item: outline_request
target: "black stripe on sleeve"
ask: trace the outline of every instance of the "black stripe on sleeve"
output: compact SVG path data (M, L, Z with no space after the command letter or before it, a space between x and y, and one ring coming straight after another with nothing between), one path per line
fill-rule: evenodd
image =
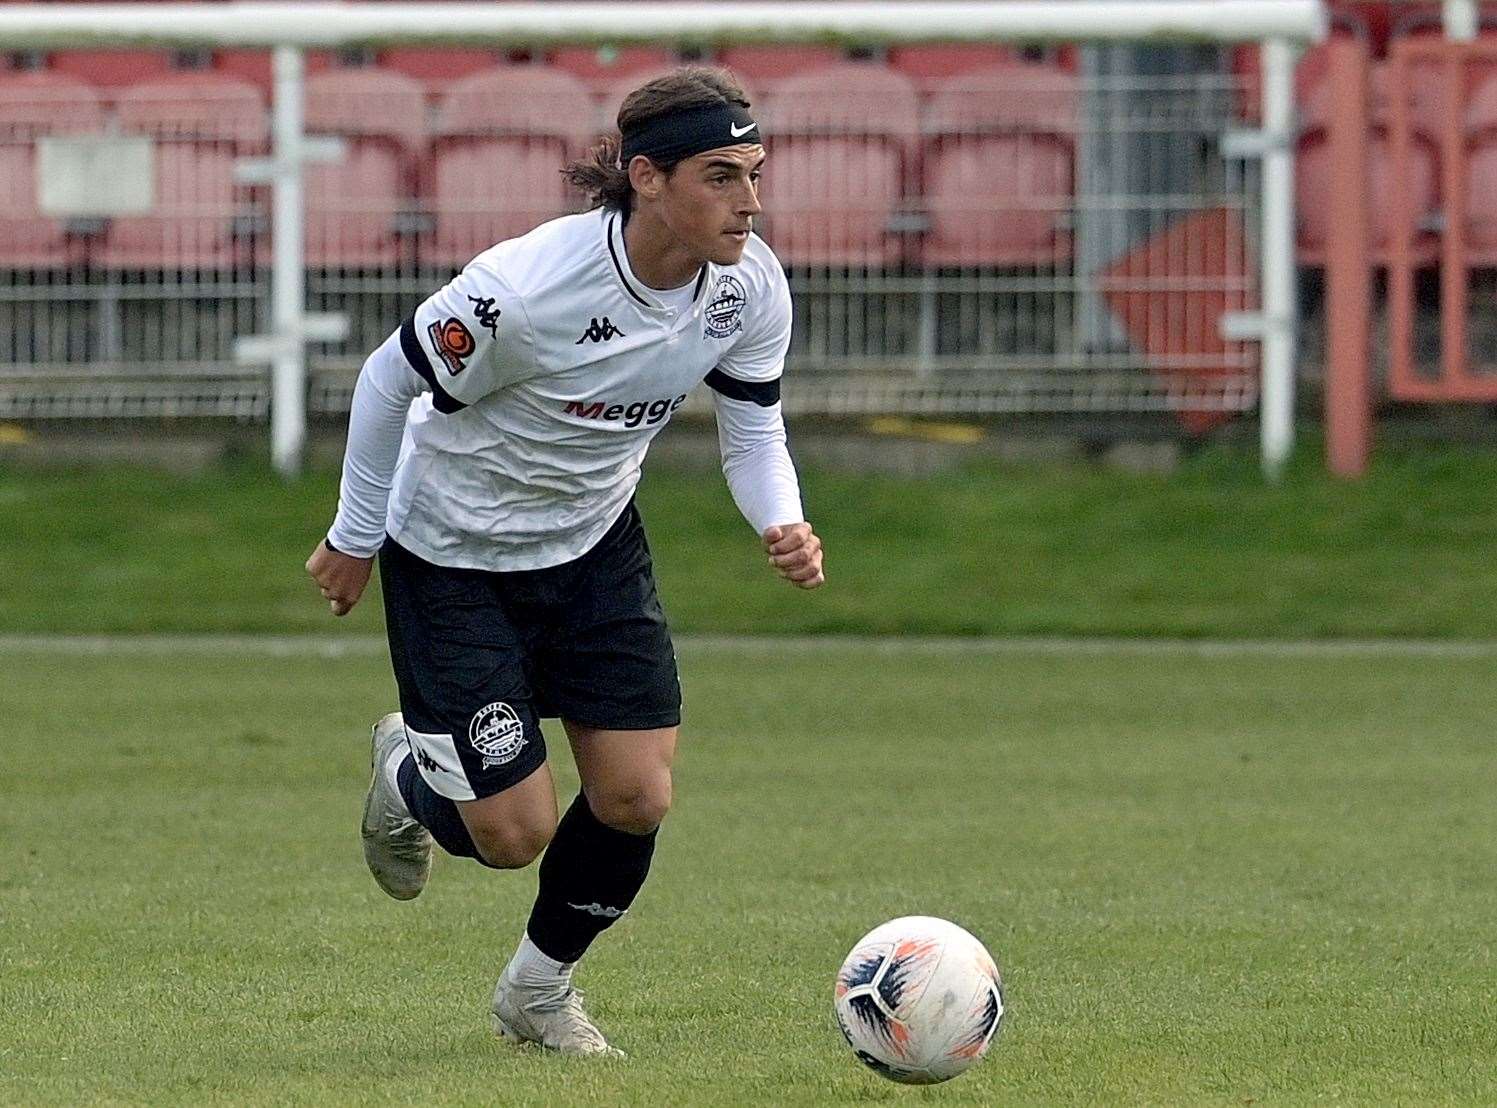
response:
M425 351L420 344L415 328L414 318L409 318L400 326L400 344L403 352L412 369L428 383L432 390L434 406L440 412L450 415L468 406L448 394L437 379Z
M716 368L706 375L705 381L710 388L727 398L742 401L750 401L762 407L770 407L780 401L781 387L780 379L760 382L751 382L732 377Z

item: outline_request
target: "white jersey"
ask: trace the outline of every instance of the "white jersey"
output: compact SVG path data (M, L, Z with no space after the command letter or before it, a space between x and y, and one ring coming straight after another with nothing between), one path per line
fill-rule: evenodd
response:
M704 378L714 390L725 469L736 501L756 530L802 520L797 482L785 448L778 385L790 339L791 305L783 270L765 243L751 235L739 265L704 265L687 294L656 294L633 275L624 247L622 215L605 209L555 220L479 254L454 280L428 299L367 361L356 392L338 516L328 537L337 549L364 557L376 551L386 532L423 559L446 566L508 571L541 568L577 559L601 538L634 494L647 446Z

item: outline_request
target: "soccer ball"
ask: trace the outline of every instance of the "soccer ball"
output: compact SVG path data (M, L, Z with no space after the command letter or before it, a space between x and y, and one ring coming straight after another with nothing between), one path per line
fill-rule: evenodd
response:
M859 1060L884 1077L904 1084L931 1084L945 1081L965 1071L988 1052L1004 1013L1002 982L994 959L974 936L954 923L934 917L910 916L885 922L860 939L845 960L836 978L834 1008L840 1029Z

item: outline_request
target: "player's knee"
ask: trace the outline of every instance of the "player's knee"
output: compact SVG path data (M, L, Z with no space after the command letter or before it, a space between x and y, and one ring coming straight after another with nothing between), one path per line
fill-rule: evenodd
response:
M554 825L548 826L537 824L511 823L469 829L481 861L492 868L516 869L528 866L543 852L554 834Z
M588 798L599 821L612 828L636 834L648 834L660 826L669 810L672 802L672 784L668 773L652 779L613 789Z

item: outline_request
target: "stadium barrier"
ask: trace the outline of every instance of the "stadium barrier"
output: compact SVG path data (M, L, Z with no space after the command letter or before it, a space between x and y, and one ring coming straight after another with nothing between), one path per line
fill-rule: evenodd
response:
M1327 465L1334 474L1353 477L1365 473L1372 449L1376 359L1371 348L1371 276L1377 266L1387 269L1388 337L1386 394L1391 401L1419 403L1490 403L1497 399L1497 341L1493 340L1491 308L1497 277L1497 97L1497 35L1476 36L1475 20L1448 24L1470 30L1467 40L1447 39L1436 24L1394 41L1383 73L1371 74L1365 45L1351 41L1331 44L1328 85L1335 91L1328 126L1337 201L1329 215L1335 249L1328 261ZM1421 285L1438 293L1438 336L1420 336L1416 328ZM1376 143L1386 147L1385 176L1372 171L1370 152ZM1472 311L1479 300L1488 310Z
M683 44L739 67L772 140L762 232L787 264L798 308L787 407L828 413L1174 412L1197 429L1258 405L1266 469L1277 470L1291 446L1295 352L1292 67L1296 45L1324 34L1324 12L1317 0L1220 0L1179 3L1072 3L512 5L37 5L0 10L0 43L18 49L167 46L221 51L238 65L108 84L51 72L0 80L0 187L12 190L16 219L0 223L0 308L11 349L0 361L0 413L35 417L149 414L270 415L275 464L287 472L299 465L307 411L343 409L361 356L474 251L568 208L555 170L604 126L620 95L675 58L661 44ZM109 156L121 182L105 208L25 189L39 164ZM1261 79L1194 64L1178 43L1263 43ZM483 45L555 49L551 66L513 66ZM437 86L419 77L454 43L465 75ZM149 165L148 202L125 204L126 164ZM1152 74L1116 44L1162 43ZM333 51L366 51L374 66L338 67ZM244 64L258 48L271 53L270 74ZM269 113L256 75L269 77Z
M1432 101L1439 127L1434 136L1438 149L1443 207L1438 225L1439 249L1436 260L1441 300L1440 357L1435 373L1426 375L1417 367L1414 338L1415 270L1425 263L1415 245L1427 228L1420 225L1418 212L1400 207L1390 266L1390 396L1401 401L1497 402L1497 347L1482 349L1473 356L1469 335L1472 286L1476 271L1497 268L1497 222L1488 206L1473 214L1471 199L1497 194L1497 38L1457 43L1436 38L1411 38L1394 43L1391 55L1391 142L1395 174L1400 182L1408 181L1420 98Z

